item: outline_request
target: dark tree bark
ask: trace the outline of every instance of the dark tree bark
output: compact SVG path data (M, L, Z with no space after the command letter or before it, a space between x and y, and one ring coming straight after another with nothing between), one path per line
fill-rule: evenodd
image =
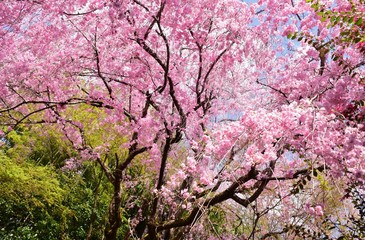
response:
M113 181L114 193L112 199L109 206L109 216L108 223L105 230L105 239L108 240L116 240L117 238L117 232L119 228L121 225L121 214L120 210L121 206L121 176L116 177L114 183Z

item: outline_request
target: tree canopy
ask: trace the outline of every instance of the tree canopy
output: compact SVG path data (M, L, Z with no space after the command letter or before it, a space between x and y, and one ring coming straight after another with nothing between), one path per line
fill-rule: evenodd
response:
M31 130L41 126L45 131L36 130L38 137L53 131L56 142L63 141L62 154L43 161L65 171L76 171L88 164L97 164L100 177L104 179L110 200L103 231L105 239L225 239L234 238L263 239L275 236L285 239L299 237L313 238L362 237L364 226L360 224L363 217L365 169L364 82L364 3L359 0L318 1L290 0L260 0L252 4L236 0L141 0L15 1L0 2L0 120L4 149L11 147L11 139L26 128ZM28 150L37 157L45 148L30 144ZM339 217L341 210L348 217L346 222ZM48 190L41 188L53 197L44 196L49 201L55 197ZM13 173L19 173L18 167L12 166ZM62 195L62 188L54 194Z

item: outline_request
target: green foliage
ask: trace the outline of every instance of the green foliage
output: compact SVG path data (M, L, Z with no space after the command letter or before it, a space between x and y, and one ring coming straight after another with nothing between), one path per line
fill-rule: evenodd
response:
M51 126L42 129L35 126L29 128L18 127L14 130L7 133L6 142L2 148L2 166L0 176L0 182L4 182L4 188L0 189L0 239L101 239L107 222L108 208L111 199L113 187L96 162L87 161L74 170L63 170L66 161L70 158L77 158L78 156L68 141L64 141L63 135ZM130 232L130 219L139 214L147 217L149 206L152 200L152 194L148 190L152 182L147 178L140 179L140 175L146 175L145 166L139 162L142 154L126 172L126 176L133 181L133 187L122 185L122 225L117 234L121 238ZM108 155L101 155L104 162L112 169L124 158L125 150L120 147L126 141L123 137L113 132L113 128L106 126L106 129L93 127L100 117L103 113L96 109L95 112L75 112L71 109L69 114L73 114L75 119L79 120L80 124L85 126L85 140L89 146L100 145L100 141L108 139Z
M324 178L322 174L320 173L324 171L324 168L322 167L316 168L312 168L309 164L309 168L308 168L306 173L301 176L296 182L295 181L291 190L291 193L295 195L296 194L300 193L305 187L308 183L312 181L313 177L317 178L322 188L325 189L325 185L326 183ZM310 162L308 161L304 160L307 162Z
M65 236L66 234L69 239L86 239L91 223L92 225L91 239L101 239L103 232L106 212L110 199L110 193L108 190L108 186L105 185L105 178L97 179L101 176L94 175L95 179L89 178L84 178L84 176L73 172L68 173L60 174L60 181L66 193L63 203L67 208L65 212L65 215L63 220L65 223L63 231ZM86 166L86 168L91 168L90 166Z
M35 128L31 129L25 129L19 128L12 131L7 134L7 138L8 144L6 149L6 153L10 158L15 159L19 161L23 161L27 159L37 163L41 165L53 165L56 169L61 168L64 164L65 160L76 154L70 150L71 148L64 143L61 139L60 135L55 131L51 129L39 129Z
M319 239L329 240L331 238L325 233L317 232L307 228L299 226L290 226L292 227L288 227L290 232L294 233L296 237L297 236L301 238L300 239L316 240Z
M7 238L14 239L32 239L32 237L37 237L37 239L58 239L59 225L54 223L58 221L57 216L63 212L63 208L62 203L65 193L52 169L48 167L38 166L28 162L18 162L8 157L1 153L0 158L0 181L2 186L0 189L0 207L1 211L0 218L0 236L3 240ZM48 237L42 238L45 233Z
M110 187L105 177L97 167L95 163L87 163L75 172L71 171L65 172L60 170L67 158L75 153L69 151L68 146L61 141L57 132L51 131L40 133L40 129L17 129L17 131L12 131L7 135L6 144L0 152L0 239L87 239L101 239L105 223L105 217L110 198Z
M356 6L352 1L348 1L352 6L351 10L347 11L335 11L322 4L320 0L306 0L306 2L311 3L311 8L314 9L317 14L321 19L322 22L326 22L327 28L331 28L335 27L340 28L340 35L328 40L325 42L317 37L307 33L303 33L299 32L291 33L287 36L289 39L303 41L311 45L323 54L331 53L331 59L338 62L338 64L344 68L345 72L354 77L354 73L352 71L352 66L348 65L341 55L336 52L336 48L339 46L346 48L350 46L355 46L359 49L361 53L365 54L365 46L359 43L365 43L365 20L364 22L365 15L362 11L358 11ZM363 4L362 1L359 2Z
M310 239L314 240L321 239L335 240L354 239L365 239L365 201L363 193L362 194L356 185L356 183L348 188L345 196L341 198L342 201L346 198L350 199L354 208L355 212L351 213L344 212L340 212L340 215L337 217L335 213L329 214L316 223L317 227L313 227L302 225L286 225L285 230L293 234L301 239ZM319 181L324 181L324 176L320 175ZM331 206L329 202L327 202L327 208L330 208ZM346 205L347 208L350 209L350 205ZM337 207L340 201L337 201ZM349 216L345 216L346 214L350 214ZM326 186L330 184L327 182ZM331 207L336 208L336 206Z
M346 223L342 224L342 225L342 229L345 229L342 233L344 237L354 239L364 239L365 237L365 198L364 193L361 193L359 189L355 185L350 187L348 190L348 197L350 197L354 206L357 211L357 213L349 217L349 218ZM332 223L333 227L333 228L337 227L341 224L337 223Z
M213 207L209 209L208 218L208 220L215 233L221 235L226 229L225 224L226 220L225 215L226 217L225 211L218 207Z

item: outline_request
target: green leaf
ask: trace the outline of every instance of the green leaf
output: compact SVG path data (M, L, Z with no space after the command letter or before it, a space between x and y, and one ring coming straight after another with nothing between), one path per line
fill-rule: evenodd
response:
M350 17L350 19L348 21L348 23L351 23L349 24L353 23L354 19L354 16Z
M312 8L316 11L318 11L319 7L319 4L317 3L315 3L311 5L311 9Z
M334 22L334 25L338 24L341 19L341 17L339 16L337 16Z
M361 37L355 37L354 40L355 43L357 43L361 41Z
M355 23L357 26L361 26L362 22L362 18L359 18Z

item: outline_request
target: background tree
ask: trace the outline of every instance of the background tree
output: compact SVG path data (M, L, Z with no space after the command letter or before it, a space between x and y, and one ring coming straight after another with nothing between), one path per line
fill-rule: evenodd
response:
M71 149L60 141L55 133L44 128L41 135L39 129L33 127L32 129L19 129L8 134L5 145L1 149L1 167L0 171L2 190L0 197L1 205L1 238L6 239L101 239L105 222L105 215L109 198L109 189L105 184L105 178L98 170L93 163L78 167L75 172L70 172L65 164Z

